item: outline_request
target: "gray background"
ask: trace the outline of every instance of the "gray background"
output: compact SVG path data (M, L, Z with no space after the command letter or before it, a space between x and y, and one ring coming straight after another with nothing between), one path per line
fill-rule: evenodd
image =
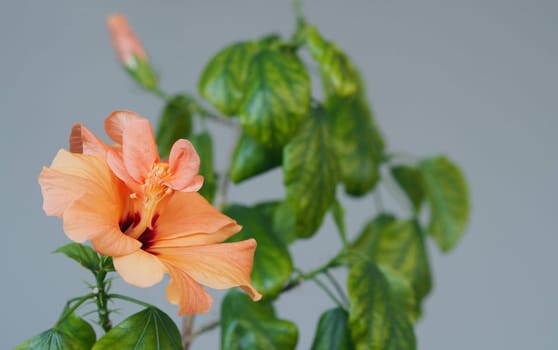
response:
M425 304L425 315L416 328L420 350L511 349L555 349L558 342L558 285L556 273L557 146L558 2L551 0L487 0L305 1L307 18L350 54L363 73L376 116L391 150L409 151L420 156L447 153L462 166L470 182L473 202L472 222L459 247L449 255L442 255L430 244L436 289ZM60 220L43 215L37 177L43 165L48 165L59 148L64 147L71 124L80 121L102 136L103 119L112 109L129 108L155 120L162 106L160 101L136 88L115 60L105 27L105 17L112 12L126 13L160 73L164 90L193 92L203 65L214 52L232 41L253 38L275 30L288 36L294 25L289 1L147 1L3 0L0 4L0 111L2 119L0 157L1 286L0 349L9 348L52 325L67 298L87 292L81 280L90 280L87 272L51 251L67 242ZM299 349L308 349L319 313L332 305L322 291L309 283L279 299L279 315L300 323ZM320 265L339 248L330 219L316 240L295 245L296 264L305 270ZM246 202L282 196L281 173L276 171L231 190L231 199ZM175 316L176 308L165 301L164 285L141 291L116 280L114 290L148 300ZM371 197L347 202L351 237L375 211ZM230 133L217 127L217 160L223 162L230 146ZM197 349L217 348L218 331L197 340ZM200 322L214 318L218 312L217 303L211 314L200 318ZM135 309L121 302L123 316Z

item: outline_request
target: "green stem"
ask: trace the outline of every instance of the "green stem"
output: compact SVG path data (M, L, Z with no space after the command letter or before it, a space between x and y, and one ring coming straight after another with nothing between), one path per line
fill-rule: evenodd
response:
M216 114L210 112L197 101L192 98L192 106L191 111L196 113L204 119L208 119L217 122L226 126L235 128L238 127L238 123L234 119Z
M341 301L329 290L330 289L318 279L315 275L312 279L312 281L316 283L338 306L344 309L345 309L345 307Z
M338 282L331 273L327 270L323 273L328 279L330 282L334 287L339 295L343 301L345 306L349 307L349 300L342 288Z
M297 269L294 270L300 275L284 287L281 292L285 292L294 288L301 284L306 280L313 280L335 303L344 308L344 304L337 299L334 295L317 277L318 274L326 273L329 269L339 265L338 259L342 255L344 251L342 251L324 265L317 268L309 272L305 273Z
M112 327L112 323L110 319L110 312L108 309L108 302L109 298L108 294L108 290L105 279L106 275L106 271L100 270L96 275L96 298L97 310L99 318L99 323L105 332L108 332Z
M344 250L338 254L327 262L326 264L315 269L307 273L302 275L305 279L310 279L317 275L326 271L331 268L335 267L339 265L339 263L338 259L344 254Z
M208 119L216 122L220 123L229 127L237 127L238 123L234 120L217 114L211 113L205 108L192 96L188 95L191 101L190 107L190 111L197 114L202 117L202 120ZM163 91L158 87L156 87L147 91L151 92L162 99L166 102L172 101L172 95Z
M293 0L293 9L297 22L297 27L300 27L305 25L306 23L305 19L303 15L302 6L302 0Z
M346 232L342 231L343 230L338 230L342 241L343 247L345 249L347 249L349 247L350 243L347 237Z
M154 88L148 90L157 96L166 101L170 100L171 96L170 95L163 91L158 87L154 87Z
M181 334L181 339L183 350L189 350L190 347L194 339L193 333L193 329L195 318L195 314L190 314L192 315L187 315L183 317L182 327Z
M106 296L110 299L119 299L127 301L133 303L138 304L138 305L150 308L154 308L154 306L150 304L139 300L134 298L119 294L110 294Z
M384 154L383 158L386 162L390 163L394 161L398 161L410 164L415 164L421 160L418 156L407 152L399 151L397 152L391 152Z
M63 312L59 319L58 320L55 325L55 328L59 326L64 320L85 302L89 299L93 299L96 295L93 293L91 293L84 296L71 299L67 302ZM73 306L71 308L70 305L71 304L76 301L78 302Z

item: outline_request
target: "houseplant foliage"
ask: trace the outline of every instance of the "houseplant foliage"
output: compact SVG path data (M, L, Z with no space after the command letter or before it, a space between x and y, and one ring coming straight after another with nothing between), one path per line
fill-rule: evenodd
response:
M16 349L178 349L193 347L196 335L219 327L222 349L295 349L299 331L295 322L277 317L274 303L280 297L288 298L288 292L304 283L315 282L331 299L331 307L319 314L311 349L352 349L363 350L416 349L414 326L421 316L423 302L430 292L433 284L426 241L432 238L442 252L449 252L458 244L466 228L470 204L466 181L459 167L446 156L403 156L391 151L374 118L366 93L365 83L348 55L302 16L299 3L295 2L297 25L291 37L268 34L226 45L210 57L199 78L197 92L171 94L162 90L142 45L120 15L111 17L109 24L120 60L134 81L146 91L160 97L164 105L154 134L161 168L173 167L172 161L187 156L173 149L178 142L185 149L191 146L199 160L195 172L204 177L202 187L191 173L190 187L169 187L171 191L195 192L184 196L202 196L223 214L219 218L236 227L223 244L244 244L251 252L248 273L251 280L225 284L199 282L217 288L242 287L248 294L231 288L220 305L220 319L207 325L195 325L193 314L207 311L207 307L190 306L182 296L167 292L170 301L179 305L179 312L186 315L180 328L162 311L153 305L110 291L111 275L117 270L127 282L145 287L124 273L121 254L104 254L95 236L86 236L93 244L71 243L57 250L90 271L95 279L89 294L69 300L55 324L49 329L20 344ZM360 232L347 232L341 192L353 197L374 198L378 204L379 186L387 188L400 202L407 215L386 212L380 204L363 223ZM272 169L281 169L285 197L248 205L227 196L228 182L241 183L248 188L253 178ZM340 237L339 251L323 265L303 272L294 264L290 248L293 242L318 235L336 234ZM223 172L216 173L212 135L206 124L214 122L228 126L236 132L231 156ZM111 305L116 302L133 302L144 308L114 326L111 321ZM78 130L81 149L70 148L71 154L87 157L92 140L82 125ZM83 306L93 301L98 317L98 331L79 313ZM171 277L170 291L178 273L161 252L150 252L163 263ZM332 215L338 232L319 230L327 214ZM330 272L335 269L347 269L347 281L338 281ZM137 223L132 215L129 223L120 225L121 233L129 234ZM127 183L112 163L107 161L119 184ZM154 215L144 230L156 236ZM312 91L311 78L321 81L321 91ZM150 251L140 237L142 254ZM103 155L118 151L107 145ZM106 121L120 120L114 113ZM194 296L185 288L175 290ZM120 146L125 156L125 139ZM233 262L223 261L223 268ZM195 271L186 271L195 277Z

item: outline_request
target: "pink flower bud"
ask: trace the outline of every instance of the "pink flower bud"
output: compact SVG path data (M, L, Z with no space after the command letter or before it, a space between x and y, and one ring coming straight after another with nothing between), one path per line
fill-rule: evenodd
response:
M129 68L133 69L137 64L136 60L147 61L147 55L141 43L130 27L126 18L122 15L114 14L107 19L107 24L110 31L114 48L120 61Z
M142 44L133 32L126 19L123 15L114 14L107 19L107 24L111 34L112 42L119 59L131 76L143 87L149 90L154 90L157 86L157 76L149 64L147 56Z

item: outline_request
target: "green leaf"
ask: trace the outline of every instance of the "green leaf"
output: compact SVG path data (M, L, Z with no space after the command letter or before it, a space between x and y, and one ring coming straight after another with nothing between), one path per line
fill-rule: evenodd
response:
M294 225L295 223L292 209L287 201L274 201L257 203L254 207L262 216L264 220L273 233L275 237L282 241L285 246L287 246L296 240L297 237L294 231Z
M331 117L334 147L339 161L341 172L341 179L345 186L345 190L348 194L356 196L363 195L374 188L380 177L379 169L384 147L384 142L380 133L372 118L372 113L363 96L358 95L347 97L331 95L326 102L326 107Z
M335 199L333 202L331 210L332 210L332 214L334 219L334 221L340 233L344 240L346 240L347 234L345 220L345 211L342 205L339 200Z
M186 139L190 134L192 125L190 106L192 102L189 97L182 95L176 95L168 101L161 115L157 129L156 137L156 141L161 158L165 159L169 156L171 148L178 139Z
M95 332L91 325L79 317L72 313L60 324L31 338L15 347L14 350L64 350L68 349L77 350L90 350L96 340Z
M368 242L360 245L360 251L377 263L391 268L407 280L414 291L416 309L411 312L415 319L420 313L420 303L431 290L432 286L432 279L427 250L424 240L424 236L418 223L414 220L399 221L392 218L381 216L368 224L359 237L360 242Z
M246 295L236 290L232 290L227 293L221 305L221 350L288 350L295 349L298 338L298 331L296 325L289 321L278 319L275 315L272 305L263 301L258 302L254 302Z
M257 175L280 165L282 153L281 149L275 149L266 147L260 144L251 137L247 133L243 132L236 146L233 154L230 172L230 178L234 183L238 183L253 176Z
M266 222L266 224L272 228L273 226L272 221L276 211L281 202L282 201L276 200L270 200L272 201L260 202L255 204L253 208L259 212L262 216Z
M258 45L254 42L239 42L223 49L214 56L205 67L198 84L199 93L212 104L222 113L226 115L233 115L237 114L246 90L245 85L248 69L251 60L258 49Z
M402 308L407 314L409 320L413 323L418 319L420 312L412 285L407 278L405 278L402 274L390 267L382 264L377 264L378 267L388 282L394 299Z
M363 257L373 259L377 248L377 243L383 231L387 226L395 221L395 217L389 214L381 214L367 223L360 234L356 238L351 247L353 251L363 256Z
M275 33L271 33L261 37L257 42L261 45L259 46L275 47L280 46L282 43L281 37L279 34Z
M419 167L424 181L425 189L430 208L430 221L428 227L428 232L434 237L442 251L446 252L454 248L462 236L468 223L470 206L469 194L465 178L459 168L451 161L445 157L439 156L440 157L426 159L420 162Z
M425 194L422 176L419 170L414 167L406 165L399 165L391 168L391 174L406 195L410 202L415 213L418 213L425 198Z
M113 257L100 255L100 265L102 270L106 272L115 272L115 268L114 267L112 258Z
M310 102L310 79L304 66L294 54L277 49L269 48L264 48L253 57L249 67L245 87L245 94L239 109L240 122L246 132L261 144L270 147L279 147L284 145L292 138L308 111Z
M296 223L295 212L292 206L287 199L278 204L273 214L272 221L273 226L273 230L278 238L279 237L286 245L293 243L298 237L296 233Z
M329 86L328 90L334 91L338 96L349 96L357 92L359 81L358 74L347 55L334 43L325 41L314 26L307 29L307 44L311 55L319 64L324 85Z
M398 290L403 284L391 285L390 280L378 266L368 261L364 260L353 265L350 270L348 280L348 290L350 302L349 321L351 336L356 350L409 350L416 349L416 341L413 328L402 299L405 294Z
M305 119L298 132L284 149L283 163L284 181L287 191L287 198L295 213L296 221L295 229L299 237L311 237L320 226L326 213L335 199L335 193L339 169L331 141L331 133L325 110L321 108L313 108L310 113Z
M99 268L99 256L91 247L78 243L70 243L55 250L54 253L63 253L68 257L76 261L81 265L92 272L92 273L96 274Z
M344 309L337 307L338 308L331 309L325 312L321 315L311 349L312 350L329 350L333 349L338 350L350 350L354 349L351 340L348 325L348 314Z
M149 307L144 310L130 316L118 324L108 332L94 345L92 350L116 349L123 350L139 350L143 349L150 350L169 350L173 349L180 350L182 349L180 332L171 318L164 312L154 307Z
M202 195L212 204L215 195L217 184L217 180L214 169L213 162L213 148L211 135L206 131L202 132L191 136L190 139L200 158L200 167L199 174L204 177L204 182L202 188L198 191Z
M286 246L272 231L272 226L263 210L237 205L228 206L224 211L225 214L235 219L243 227L242 231L230 238L229 241L238 241L251 238L255 238L258 245L254 257L254 262L251 276L254 287L267 299L272 299L278 296L279 293L289 278L293 270L293 266L290 254Z

